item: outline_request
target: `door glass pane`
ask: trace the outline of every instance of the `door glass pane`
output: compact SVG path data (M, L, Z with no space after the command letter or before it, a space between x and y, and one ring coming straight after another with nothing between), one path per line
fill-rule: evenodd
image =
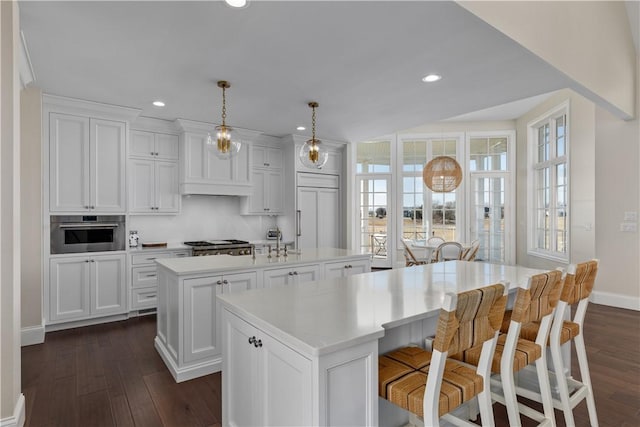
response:
M471 210L472 220L472 238L480 240L480 245L476 260L496 262L505 262L505 252L506 242L504 226L505 216L505 177L492 177L472 176L472 201L473 205Z
M373 142L361 142L357 144L356 173L390 173L390 160L391 146L390 141L375 141Z
M360 177L359 180L360 195L359 200L360 249L361 253L368 253L372 255L374 260L379 259L385 260L388 258L387 245L388 218L387 214L388 202L388 196L387 192L389 180L380 178L370 178Z

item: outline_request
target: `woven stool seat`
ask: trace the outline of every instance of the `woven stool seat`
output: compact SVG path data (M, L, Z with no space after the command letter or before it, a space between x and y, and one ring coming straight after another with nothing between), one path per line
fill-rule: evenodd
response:
M517 342L514 356L513 367L513 371L516 372L533 363L542 356L542 348L534 342L527 339L520 338ZM501 370L500 364L506 340L506 334L501 334L498 339L492 362L491 371L499 374ZM473 348L466 351L462 360L470 364L477 365L480 355L481 348Z
M580 324L571 321L565 320L564 319L560 336L560 343L563 344L571 340L572 340L580 334ZM520 337L531 341L535 341L540 326L540 322L536 321L522 325L520 333ZM506 311L500 332L507 333L511 318L511 311ZM550 345L550 338L546 343Z
M428 363L419 370L414 370L391 381L387 375L392 370L398 369L396 373L400 373L399 366L407 366L385 355L380 358L379 380L380 396L407 410L423 417L423 402L425 389L429 368ZM446 360L439 400L439 417L447 413L476 396L483 391L483 379L475 370L452 360ZM431 352L410 346L411 352L423 359L431 359ZM406 349L402 349L393 352L397 355ZM414 349L420 350L419 355Z
M425 367L428 367L431 361L432 353L421 348L412 346L398 349L386 354L385 356L410 367L414 370L419 370Z

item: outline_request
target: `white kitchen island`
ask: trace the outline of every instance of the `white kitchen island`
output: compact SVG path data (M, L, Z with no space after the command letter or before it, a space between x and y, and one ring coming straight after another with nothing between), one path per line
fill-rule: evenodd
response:
M298 287L302 289L318 280L349 277L355 274L370 272L370 256L342 249L322 248L318 249L305 249L298 253L289 253L287 257L260 255L255 257L222 255L163 259L157 259L158 290L157 333L154 345L176 381L180 382L218 371L222 368L221 318L218 300L220 296L251 290L272 289Z
M261 425L336 425L371 426L389 424L385 411L378 410L377 355L410 343L419 343L434 333L436 320L446 291L455 293L503 281L513 288L541 270L476 262L451 261L447 262L370 273L285 288L257 290L253 292L222 296L218 299L222 305L223 369L223 426Z

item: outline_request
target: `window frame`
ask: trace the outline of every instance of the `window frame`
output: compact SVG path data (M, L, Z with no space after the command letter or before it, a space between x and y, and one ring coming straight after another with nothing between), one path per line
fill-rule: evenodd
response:
M528 197L527 214L527 251L528 255L565 263L570 260L571 224L571 207L570 150L571 143L570 120L570 101L565 101L527 124L527 144L528 148L527 163L527 193ZM565 168L566 180L565 184L566 190L566 204L564 208L565 222L565 252L557 251L557 238L550 239L551 247L547 249L538 247L537 228L537 220L538 202L537 193L540 187L538 183L538 172L549 167L549 218L557 218L558 204L557 196L558 180L556 174L556 167L563 164ZM538 144L539 136L538 129L545 124L549 125L549 158L542 162L538 161ZM556 126L557 119L564 115L564 156L556 156ZM557 224L551 223L549 230L550 236L557 236Z

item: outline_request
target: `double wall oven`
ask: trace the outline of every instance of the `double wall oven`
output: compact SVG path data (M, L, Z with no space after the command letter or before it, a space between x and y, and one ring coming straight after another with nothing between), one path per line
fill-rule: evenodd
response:
M79 216L51 216L50 227L51 231L50 238L50 254L56 254L111 251L118 251L125 250L126 244L125 233L126 224L124 215L83 215Z

